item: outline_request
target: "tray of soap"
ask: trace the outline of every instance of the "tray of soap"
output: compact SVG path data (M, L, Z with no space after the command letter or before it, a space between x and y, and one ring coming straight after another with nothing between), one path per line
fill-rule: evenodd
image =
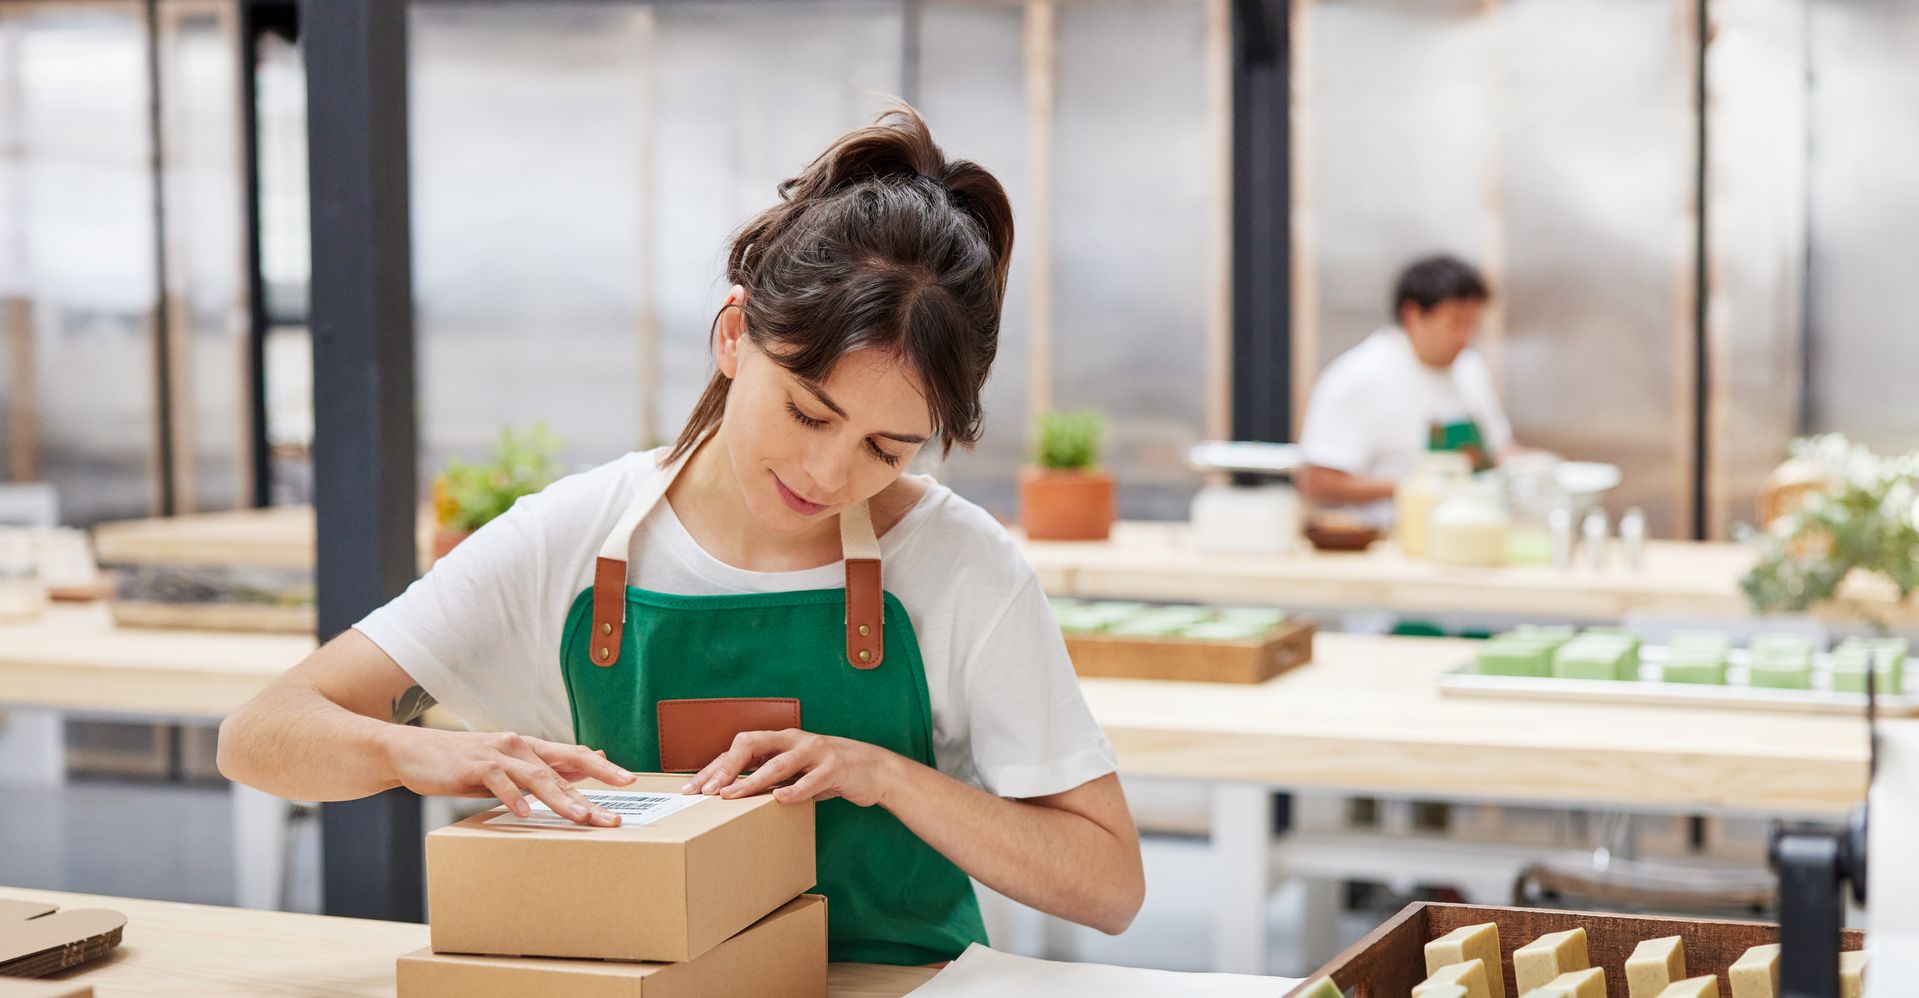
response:
M1616 629L1593 629L1577 632L1568 627L1529 627L1506 632L1486 641L1475 656L1439 676L1440 691L1448 695L1860 714L1865 710L1867 671L1876 676L1877 710L1888 716L1919 716L1919 690L1907 676L1907 642L1903 639L1849 639L1827 652L1816 651L1808 637L1788 634L1756 635L1747 647L1733 647L1725 635L1712 632L1678 632L1664 645L1642 645L1636 637Z

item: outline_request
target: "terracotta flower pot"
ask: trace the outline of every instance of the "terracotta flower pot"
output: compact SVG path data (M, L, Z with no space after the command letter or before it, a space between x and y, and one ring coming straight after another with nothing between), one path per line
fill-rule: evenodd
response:
M1029 468L1022 472L1020 483L1020 522L1027 536L1035 540L1102 540L1108 537L1116 515L1114 479L1104 472L1066 471Z
M450 551L470 535L472 531L458 530L441 527L436 529L433 541L434 561L445 557Z

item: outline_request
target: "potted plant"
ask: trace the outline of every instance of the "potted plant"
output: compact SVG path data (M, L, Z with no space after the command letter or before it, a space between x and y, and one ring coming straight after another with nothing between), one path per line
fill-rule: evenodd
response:
M1083 410L1075 412L1048 412L1041 415L1035 425L1034 465L1022 471L1020 486L1020 522L1029 538L1037 540L1099 540L1107 538L1115 518L1115 486L1112 477L1096 467L1105 424L1103 417L1096 411Z
M560 476L561 466L559 460L560 443L543 424L536 424L525 432L504 427L490 462L474 464L453 457L432 484L432 498L436 524L434 548L436 559L444 556L479 527L505 512L519 497L538 492Z
M1837 600L1846 577L1856 570L1879 574L1892 582L1903 602L1919 587L1919 451L1895 457L1881 457L1835 433L1794 441L1793 459L1821 472L1822 487L1801 491L1761 529L1742 528L1741 538L1758 549L1759 561L1740 583L1756 611L1805 611L1816 605ZM1883 634L1888 628L1864 603L1852 602L1849 608Z

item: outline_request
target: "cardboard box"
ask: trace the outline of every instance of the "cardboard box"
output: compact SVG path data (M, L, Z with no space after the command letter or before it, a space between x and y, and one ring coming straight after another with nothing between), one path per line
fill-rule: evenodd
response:
M421 950L398 958L398 998L696 998L700 996L751 995L767 998L823 998L827 993L827 945L826 898L807 894L791 902L692 961L673 963L450 955Z
M503 806L431 832L425 841L432 950L439 953L674 962L697 958L817 884L813 804L786 805L762 795L733 801L711 796L648 825L531 827L488 823L508 813ZM650 775L623 789L676 794L688 777Z

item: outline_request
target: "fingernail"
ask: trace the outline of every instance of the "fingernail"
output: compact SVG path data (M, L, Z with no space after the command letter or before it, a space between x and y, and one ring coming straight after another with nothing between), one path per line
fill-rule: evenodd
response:
M622 780L630 781L635 779L635 775L632 773L622 768L616 768L616 772Z
M578 805L572 805L569 809L569 813L572 817L577 818L585 817L588 813L587 809Z
M715 794L719 789L721 785L719 779L713 779L707 783L703 790L703 793L709 795Z
M680 788L680 793L691 793L694 789L694 783L689 781Z

